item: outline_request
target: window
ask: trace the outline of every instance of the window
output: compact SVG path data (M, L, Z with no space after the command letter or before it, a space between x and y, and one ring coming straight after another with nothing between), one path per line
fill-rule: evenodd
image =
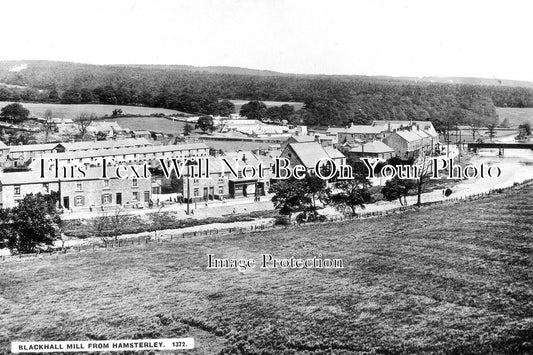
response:
M84 197L82 196L76 196L75 201L75 206L83 206L84 204Z
M199 182L199 179L193 179L193 183L196 184L200 183Z
M45 193L49 193L49 185L50 184L46 183L44 184L43 185L43 189Z
M110 204L112 200L110 194L106 194L102 195L102 204Z
M150 200L150 193L149 191L145 191L144 194L144 202L149 202Z
M103 180L104 188L109 188L110 186L110 181L108 180Z
M82 191L82 184L83 183L80 182L76 183L76 191Z
M133 192L132 202L133 201L138 201L139 199L139 193L137 191Z
M200 196L199 195L199 190L200 189L196 188L194 190L194 197Z
M219 187L219 195L223 195L224 194L224 190L223 187Z
M137 187L138 185L138 181L135 177L133 180L132 178L132 187Z
M21 192L20 185L15 185L14 188L14 194L16 195L20 195Z

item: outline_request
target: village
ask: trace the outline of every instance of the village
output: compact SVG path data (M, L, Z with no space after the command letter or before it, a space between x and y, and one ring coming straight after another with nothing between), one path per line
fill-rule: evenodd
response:
M214 124L224 134L208 136L209 140L166 137L145 131L129 131L114 123L95 121L88 125L83 141L68 140L51 143L12 145L0 144L0 206L4 208L13 207L28 194L55 192L59 194L59 206L64 213L94 212L116 209L147 209L164 204L188 203L209 205L210 202L250 198L256 201L268 198L275 160L283 157L293 166L302 166L308 171L314 171L318 161L328 160L338 166L346 165L346 159L378 158L386 161L393 157L405 159L418 157L421 153L434 155L446 149L439 141L439 136L430 121L375 121L370 125L353 125L343 128L330 128L324 133L308 130L306 126L288 126L281 122L277 124L266 123L233 114L228 117L214 117ZM173 159L194 161L201 158L209 163L209 176L200 177L192 172L199 163L192 164L178 177L167 174ZM111 162L129 166L144 164L152 173L149 178L139 176L127 179L111 174L106 178L105 170L112 169ZM77 131L76 124L72 119L58 118L52 120L56 131L62 132L67 139ZM238 150L239 142L246 139L268 143L268 149ZM242 135L231 150L214 149L212 143L219 139L230 140L237 134ZM262 171L258 174L248 174L243 168L258 165ZM83 170L83 174L73 174L73 169ZM235 163L234 170L228 162ZM160 166L164 160L168 166ZM34 118L39 123L43 118ZM103 170L102 164L109 165ZM72 171L67 175L67 167Z

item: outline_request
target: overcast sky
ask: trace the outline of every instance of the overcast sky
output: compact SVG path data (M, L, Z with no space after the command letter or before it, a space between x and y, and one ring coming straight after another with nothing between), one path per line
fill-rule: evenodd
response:
M466 76L533 81L533 46L531 42L533 1L485 1L375 0L371 1L257 0L133 0L47 1L0 0L2 44L0 59L46 59L101 64L185 64L199 66L218 65L243 67L297 73L348 74L405 76Z

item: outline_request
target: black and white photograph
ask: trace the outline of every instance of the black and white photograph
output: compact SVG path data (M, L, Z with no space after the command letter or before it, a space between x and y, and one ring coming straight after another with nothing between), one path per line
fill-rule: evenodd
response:
M522 0L89 0L0 0L0 288L0 354L195 354L199 355L440 354L533 354L533 47L531 43L533 2Z

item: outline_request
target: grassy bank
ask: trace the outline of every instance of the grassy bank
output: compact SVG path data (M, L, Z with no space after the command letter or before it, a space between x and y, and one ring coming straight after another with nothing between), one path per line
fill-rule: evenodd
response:
M129 248L64 255L20 263L0 264L0 301L2 305L0 320L0 350L7 354L9 342L15 340L72 340L193 336L198 348L189 354L245 353L250 354L341 354L366 353L401 354L426 353L471 354L524 354L533 352L533 187L528 187L473 202L447 206L441 205L399 215L355 222L318 225L243 235L231 235L217 240L197 238L170 243L141 245ZM279 269L207 270L208 253L227 258L260 258L260 253L269 253L277 257L322 257L343 259L345 269L301 270Z
M125 114L140 115L146 115L162 113L167 115L178 113L178 111L169 109L134 106L114 105L88 104L61 104L39 103L30 103L22 102L21 104L30 111L32 116L43 117L45 112L48 110L52 110L53 117L66 118L74 118L83 112L89 113L93 113L100 117L107 115L111 116L114 109L121 109ZM13 102L0 101L0 108L8 105Z

